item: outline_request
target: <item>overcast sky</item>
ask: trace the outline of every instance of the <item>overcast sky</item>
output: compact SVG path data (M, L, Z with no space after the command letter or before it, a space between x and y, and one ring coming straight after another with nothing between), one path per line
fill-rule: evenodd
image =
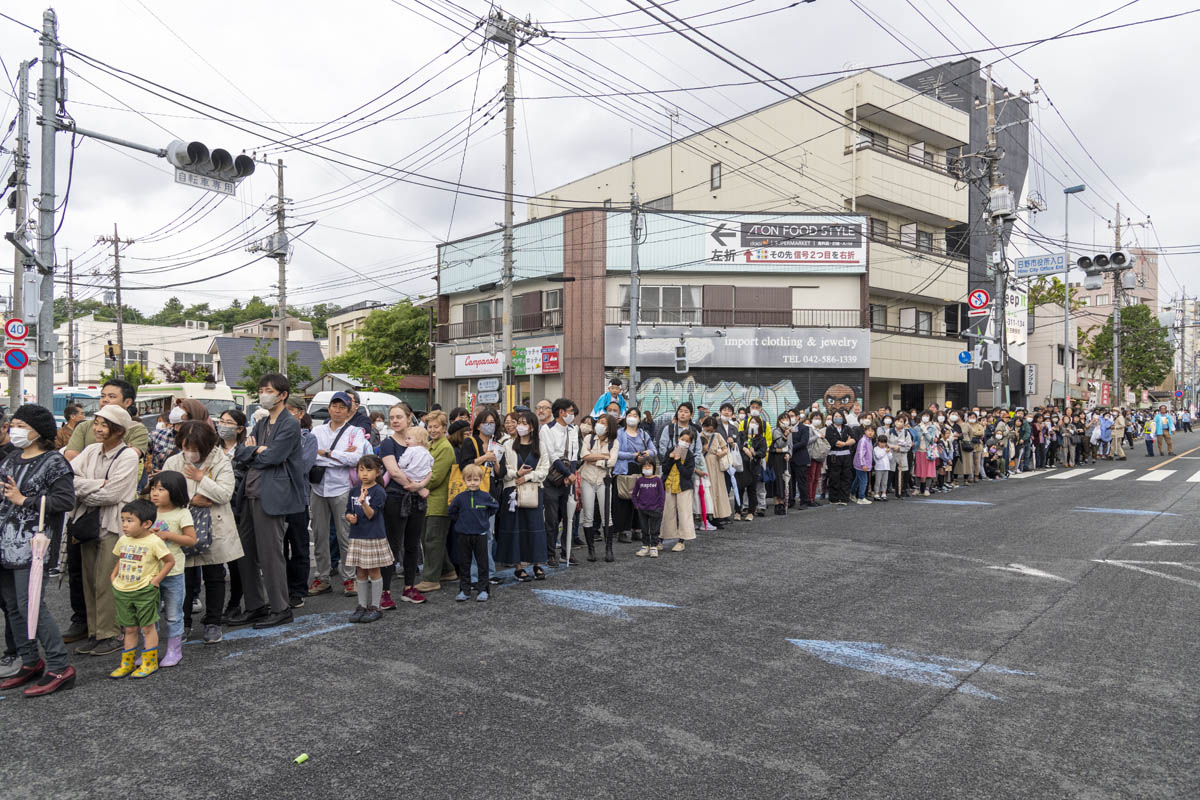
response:
M182 99L190 109L154 96L68 54L68 110L78 125L157 147L177 138L283 159L294 234L303 232L288 268L289 302L302 305L398 299L432 293L436 242L487 230L502 220L502 201L446 191L457 180L493 191L503 188L503 65L499 52L481 50L459 21L489 11L479 0L363 0L340 4L305 0L194 4L131 0L100 3L72 0L56 5L63 45L219 109ZM1044 192L1050 208L1032 221L1044 234L1063 235L1061 184L1088 184L1071 214L1073 241L1109 248L1115 201L1136 222L1150 214L1164 246L1196 244L1193 153L1200 152L1200 111L1181 88L1200 29L1199 15L1043 44L1015 58L1045 89L1083 144L1082 148L1043 96L1034 148L1045 163ZM198 189L176 185L164 159L80 138L65 220L57 241L60 263L75 256L83 282L103 283L112 258L94 240L118 224L121 237L138 240L124 255L126 302L150 313L171 296L221 307L235 297L275 295L275 262L263 259L223 277L171 290L158 287L217 275L252 260L239 242L272 222L262 210L275 190L274 170L262 164L233 199L212 198ZM698 25L763 14L703 29L723 46L784 77L915 59L914 55L866 16L864 9L932 64L989 45L954 6L998 45L1052 36L1122 3L949 0L823 0L789 7L790 0L675 0L663 6ZM505 10L540 21L563 38L521 48L518 96L531 98L592 90L602 81L627 89L702 86L747 78L675 34L628 36L663 30L628 0L530 0ZM517 193L536 194L627 158L631 148L641 151L665 142L665 105L679 105L683 130L700 128L773 101L779 96L760 85L614 100L623 115L590 99L526 99L517 110ZM0 18L0 58L14 81L20 61L41 55L36 34ZM1159 266L1161 296L1200 289L1197 255L1178 253ZM1135 1L1089 29L1186 11L1183 0ZM313 154L354 164L396 163L441 182L438 189L379 177ZM344 154L278 148L263 127L307 138L350 133L327 143ZM978 54L1013 91L1033 83L1002 55ZM45 5L30 0L7 0L3 12L38 27ZM58 135L58 202L67 184L70 135ZM0 103L5 130L17 107L6 86ZM1155 244L1150 228L1133 228L1125 244ZM926 67L921 63L879 69L898 78ZM465 158L462 137L471 108L477 109ZM37 158L41 130L34 124L30 137ZM36 160L30 174L34 194L40 184ZM808 77L795 83L807 89L825 80ZM232 250L188 266L178 266L222 250ZM557 59L585 67L586 78Z

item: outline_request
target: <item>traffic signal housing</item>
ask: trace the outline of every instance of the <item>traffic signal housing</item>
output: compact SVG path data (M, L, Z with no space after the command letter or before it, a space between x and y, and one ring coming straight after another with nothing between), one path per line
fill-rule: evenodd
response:
M686 374L689 370L689 364L686 344L682 344L675 345L675 361L674 372L677 374Z
M218 148L210 150L204 143L198 141L186 142L174 139L167 147L167 159L172 165L185 172L226 181L238 182L254 173L256 164L253 159L245 155L234 156L226 150Z

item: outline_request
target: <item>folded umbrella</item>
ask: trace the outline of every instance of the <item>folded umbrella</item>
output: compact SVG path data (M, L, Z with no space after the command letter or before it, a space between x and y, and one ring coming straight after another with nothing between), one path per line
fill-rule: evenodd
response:
M43 574L43 561L50 543L49 538L45 536L44 531L45 503L47 498L43 495L40 500L38 530L31 541L31 559L27 600L27 638L35 641L42 594Z

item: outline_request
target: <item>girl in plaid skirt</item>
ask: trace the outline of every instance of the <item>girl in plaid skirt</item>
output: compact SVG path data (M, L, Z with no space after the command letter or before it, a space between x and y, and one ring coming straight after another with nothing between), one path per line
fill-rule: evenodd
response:
M388 543L383 516L386 494L379 482L384 466L380 458L372 453L361 457L357 465L357 472L362 486L357 493L351 491L347 504L346 519L350 523L349 544L344 559L345 565L356 567L356 586L358 597L358 605L350 618L350 622L372 622L381 618L382 581L381 568L393 565L395 560Z

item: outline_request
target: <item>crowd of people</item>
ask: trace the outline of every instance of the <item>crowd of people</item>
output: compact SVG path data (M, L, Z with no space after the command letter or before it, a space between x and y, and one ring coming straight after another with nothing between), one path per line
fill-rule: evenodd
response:
M941 492L1019 472L1126 459L1139 435L1149 457L1174 454L1172 433L1190 429L1190 415L1120 409L945 409L864 411L860 406L790 408L770 420L760 400L710 409L681 401L667 420L656 420L625 397L616 378L585 414L571 399L542 400L510 411L433 408L419 419L404 402L369 416L354 392L336 392L328 404L328 421L316 424L284 375L267 374L258 386L258 409L250 419L234 408L213 419L202 402L184 400L149 431L133 414L137 391L122 380L106 382L92 420L70 406L61 430L48 409L23 405L0 428L0 597L6 624L0 690L39 696L71 688L77 679L67 645L79 656L120 658L110 677L141 679L181 663L185 639L217 645L228 627L287 625L307 598L339 590L356 601L349 621L371 624L402 603L424 604L430 594L457 584L456 601L486 602L509 568L515 582L539 581L561 563L616 561L620 544L637 545L621 554L649 558L685 551L701 532L821 505L867 504ZM72 617L62 632L44 598L36 598L36 635L29 639L30 571L67 576ZM40 536L51 539L45 562L36 555Z

